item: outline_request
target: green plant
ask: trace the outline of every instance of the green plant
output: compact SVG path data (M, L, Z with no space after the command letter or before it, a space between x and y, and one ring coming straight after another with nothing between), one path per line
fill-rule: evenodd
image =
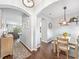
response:
M13 32L20 33L22 31L20 26L16 26L13 30Z

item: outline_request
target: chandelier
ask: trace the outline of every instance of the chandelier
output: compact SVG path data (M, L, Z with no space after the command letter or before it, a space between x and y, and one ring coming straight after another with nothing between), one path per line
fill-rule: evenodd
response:
M70 18L68 22L66 19L66 11L67 7L66 6L62 9L64 9L64 20L58 24L63 25L68 25L73 22L77 24L78 24L79 20L78 19L78 15L76 18L75 16Z
M62 9L64 9L64 20L58 24L62 25L68 25L68 23L66 19L66 11L67 7L66 6Z

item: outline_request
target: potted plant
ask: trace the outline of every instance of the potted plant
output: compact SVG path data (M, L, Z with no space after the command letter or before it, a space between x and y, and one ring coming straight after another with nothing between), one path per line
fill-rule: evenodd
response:
M13 32L18 33L20 33L22 31L21 28L22 27L16 26L13 30Z

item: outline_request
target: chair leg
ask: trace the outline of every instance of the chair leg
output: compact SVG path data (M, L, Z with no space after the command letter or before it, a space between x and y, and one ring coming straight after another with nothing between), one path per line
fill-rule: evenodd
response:
M59 59L59 49L57 49L57 56Z
M56 48L55 50L56 47L54 42L53 44L53 48L54 46L53 52L56 53Z
M75 49L74 53L75 59L78 59L78 46L76 46Z
M68 50L67 52L67 59L69 59Z

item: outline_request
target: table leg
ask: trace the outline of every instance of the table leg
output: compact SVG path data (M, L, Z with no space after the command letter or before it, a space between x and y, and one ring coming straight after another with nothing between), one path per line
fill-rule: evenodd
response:
M74 53L75 59L78 59L78 46L76 44Z

